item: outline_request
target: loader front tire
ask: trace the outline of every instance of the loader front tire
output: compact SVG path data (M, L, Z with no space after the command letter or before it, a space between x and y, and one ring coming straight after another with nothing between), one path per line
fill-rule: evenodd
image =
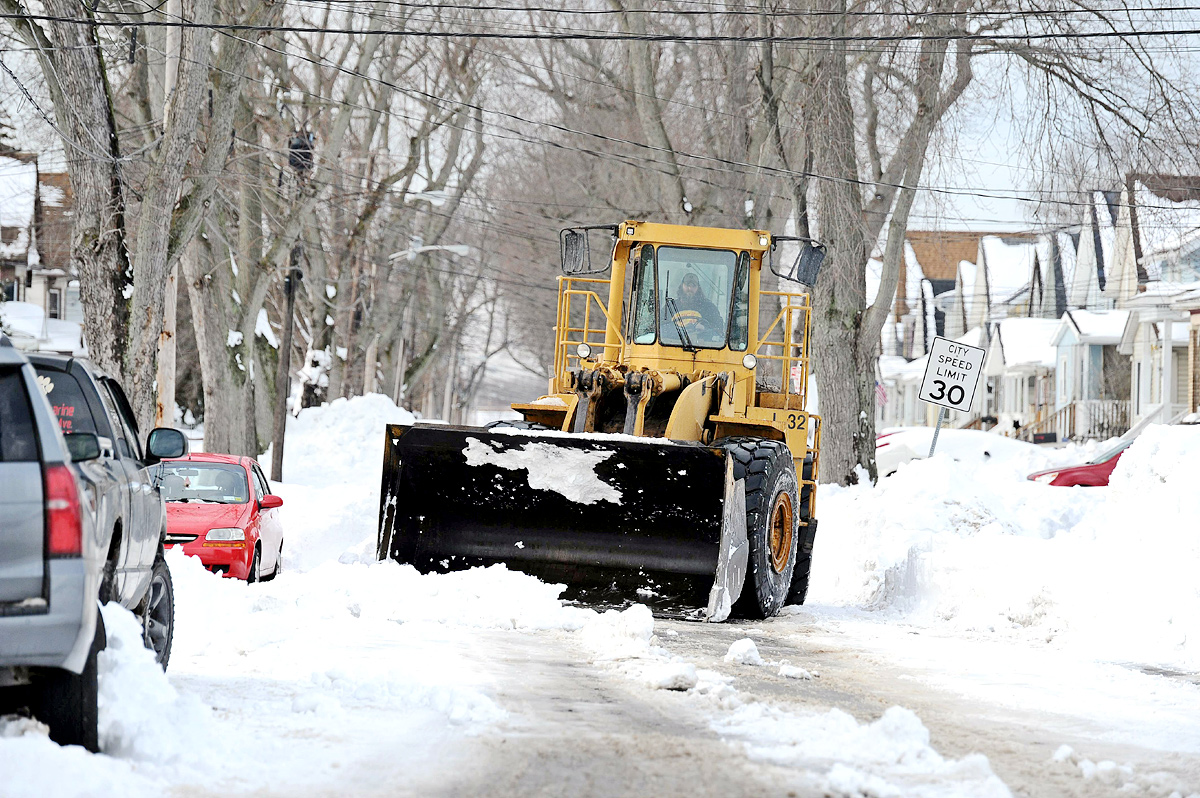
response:
M810 545L806 551L802 544L798 552L791 585L786 601L787 605L803 605L807 597L812 563L812 549ZM815 535L817 521L809 513L812 485L803 485L800 494L800 521L809 524L810 528L801 527L799 536L801 541L807 540L809 535ZM802 477L806 480L811 480L814 466L813 455L809 454L804 461Z
M734 606L734 613L744 618L761 619L773 616L784 606L791 586L799 545L799 527L800 499L794 462L789 447L780 441L751 438L731 438L718 442L733 458L734 479L744 480L746 504L746 526L749 545L749 559L746 579L740 597Z

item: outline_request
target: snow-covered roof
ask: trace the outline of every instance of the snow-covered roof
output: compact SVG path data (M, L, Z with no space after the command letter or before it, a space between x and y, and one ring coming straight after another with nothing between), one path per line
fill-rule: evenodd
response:
M1146 284L1141 292L1125 302L1126 306L1133 308L1160 308L1173 299L1200 289L1200 282L1188 282L1184 283L1154 280Z
M1092 311L1076 309L1067 311L1062 320L1063 325L1056 334L1052 342L1056 345L1060 342L1065 329L1065 325L1070 324L1077 331L1080 342L1094 344L1115 344L1120 342L1130 311L1124 310Z
M16 229L17 233L13 239L6 243L0 240L0 258L10 260L29 260L33 263L37 262L36 250L31 253L31 235L37 191L37 162L27 162L15 158L0 156L0 228Z
M1002 301L1017 293L1028 284L1032 271L1036 249L1036 240L1007 240L994 236L987 236L982 239L980 244L987 270L987 277L991 302Z
M41 307L28 302L9 301L0 303L0 329L9 334L15 346L25 350L74 354L84 354L82 326L78 323L59 319L47 319Z
M0 156L0 227L27 227L32 223L37 192L37 167L35 162L25 162L15 158Z
M1156 254L1174 251L1200 237L1200 199L1182 199L1174 201L1152 190L1139 180L1134 182L1133 201L1137 209L1139 239L1144 259Z
M1028 366L1054 368L1056 360L1056 349L1052 342L1060 324L1059 319L1021 318L1009 318L999 321L998 331L1005 368L1013 368Z

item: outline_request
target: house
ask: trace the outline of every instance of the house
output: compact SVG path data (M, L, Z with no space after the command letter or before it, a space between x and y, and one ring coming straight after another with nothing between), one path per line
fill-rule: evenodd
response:
M973 328L983 326L990 316L989 305L993 296L1019 289L1028 279L1029 264L1021 265L1018 278L1010 278L1008 267L1014 258L1006 249L1013 244L1021 251L1015 257L1024 257L1024 247L1033 243L1033 234L977 231L932 231L910 230L906 235L906 246L894 309L895 326L892 336L900 345L891 345L885 339L883 352L914 359L926 353L934 337L940 336L957 339ZM998 277L985 277L975 286L980 263L985 263L983 268L1001 272Z
M18 300L23 298L22 293L29 270L40 264L35 243L35 215L38 180L36 156L19 153L7 155L0 155L0 283L3 287L2 299Z
M1130 428L1130 381L1129 358L1117 351L1130 314L1127 310L1092 311L1073 308L1064 314L1051 341L1056 350L1055 389L1055 414L1042 431L1055 433L1058 440L1102 440L1124 434Z
M1067 307L1091 310L1111 309L1115 304L1103 293L1112 270L1116 221L1118 213L1119 193L1095 191L1090 194L1089 202L1084 211L1077 239L1075 263L1067 296Z
M1184 291L1172 298L1170 304L1173 309L1186 314L1188 319L1186 327L1188 336L1186 375L1186 411L1190 414L1200 411L1200 288Z
M83 322L78 281L72 271L70 256L73 199L66 173L40 173L36 156L24 153L0 154L0 300L24 302L40 307L48 319Z
M1132 423L1167 422L1187 411L1189 400L1191 312L1188 298L1200 285L1200 187L1200 177L1137 174L1129 176L1120 192L1113 238L1113 252L1102 294L1118 308L1131 311L1117 351L1130 357Z
M988 381L985 393L984 414L995 417L999 428L1007 434L1010 429L1017 435L1027 426L1040 424L1053 414L1055 399L1055 372L1057 352L1051 342L1060 323L1057 319L1014 317L1002 319L995 324L984 364L984 375Z
M1146 290L1121 303L1130 313L1117 351L1130 357L1132 414L1134 423L1152 419L1159 423L1167 423L1185 412L1188 402L1189 352L1190 329L1189 314L1172 306L1171 301L1200 288L1200 282L1182 286L1172 283L1153 282L1147 285Z

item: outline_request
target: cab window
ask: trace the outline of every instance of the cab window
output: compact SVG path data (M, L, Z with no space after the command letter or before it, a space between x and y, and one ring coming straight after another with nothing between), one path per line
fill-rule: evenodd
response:
M735 351L745 351L748 347L749 293L750 256L746 251L739 254L737 271L735 276L730 321L729 347Z
M634 309L631 335L632 343L639 344L653 344L656 339L656 333L654 249L652 245L647 244L642 246L634 280Z
M692 346L696 348L722 348L726 347L737 255L733 251L661 246L657 250L656 272L659 297L659 335L662 343L671 346Z

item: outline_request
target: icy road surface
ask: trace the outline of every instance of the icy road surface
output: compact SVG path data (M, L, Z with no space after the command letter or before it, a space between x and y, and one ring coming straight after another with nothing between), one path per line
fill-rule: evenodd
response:
M1153 429L1125 454L1109 491L1064 490L1028 483L1022 475L1081 454L1014 449L982 462L938 458L911 464L878 486L822 490L813 587L808 604L767 622L712 625L653 617L643 606L605 613L561 604L557 588L499 567L438 577L372 559L383 423L408 419L382 397L368 397L301 414L290 429L284 486L285 572L273 582L249 586L215 577L174 551L169 558L177 590L177 635L169 674L163 675L140 646L134 620L121 610L105 609L111 645L101 661L101 756L55 746L34 721L0 719L0 796L342 796L710 796L1187 796L1200 793L1200 553L1195 519L1200 516L1200 430Z

